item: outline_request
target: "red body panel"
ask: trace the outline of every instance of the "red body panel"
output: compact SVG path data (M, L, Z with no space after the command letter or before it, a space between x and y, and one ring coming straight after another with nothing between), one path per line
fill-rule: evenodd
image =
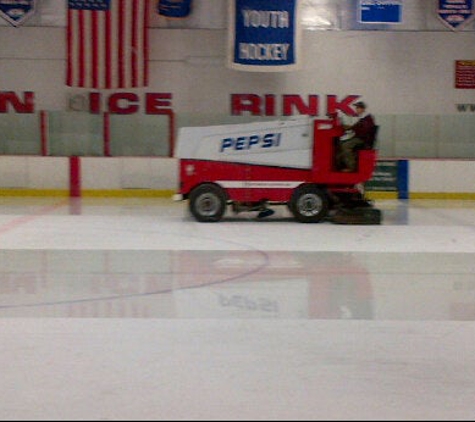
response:
M338 171L335 167L335 141L342 134L342 130L331 121L327 120L314 120L312 168L306 169L299 169L287 167L190 159L180 159L180 184L179 193L186 197L194 187L206 182L215 183L223 187L231 201L260 201L264 199L271 202L288 202L295 188L299 185L305 183L313 183L333 191L350 190L357 184L365 182L371 178L376 164L376 150L362 150L358 152L359 156L357 172L345 173Z

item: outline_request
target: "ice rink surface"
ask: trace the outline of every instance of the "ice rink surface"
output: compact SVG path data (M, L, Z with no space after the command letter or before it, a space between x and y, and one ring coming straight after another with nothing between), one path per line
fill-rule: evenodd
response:
M197 223L189 215L186 204L165 199L44 198L0 198L0 420L473 420L475 416L475 201L385 200L375 202L384 215L382 225L301 224L292 219L285 207L276 207L276 214L264 220L256 219L255 213L229 214L219 223Z

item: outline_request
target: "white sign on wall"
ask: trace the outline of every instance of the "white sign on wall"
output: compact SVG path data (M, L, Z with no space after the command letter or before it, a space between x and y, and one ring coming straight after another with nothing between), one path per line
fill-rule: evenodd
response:
M396 24L402 22L402 16L403 0L359 0L358 19L360 23L385 24Z

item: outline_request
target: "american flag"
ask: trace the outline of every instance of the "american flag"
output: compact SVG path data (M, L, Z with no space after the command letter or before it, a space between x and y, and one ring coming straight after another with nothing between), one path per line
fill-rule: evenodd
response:
M67 86L101 89L116 89L146 87L148 83L148 32L149 0L68 0L67 29Z

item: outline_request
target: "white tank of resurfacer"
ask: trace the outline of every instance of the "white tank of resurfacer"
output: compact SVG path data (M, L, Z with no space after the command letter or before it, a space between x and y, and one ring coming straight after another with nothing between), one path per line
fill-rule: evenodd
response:
M301 117L284 120L211 126L195 127L184 127L179 129L175 154L175 158L186 159L193 159L254 164L305 169L311 168L312 162L313 134L313 125L310 117Z

